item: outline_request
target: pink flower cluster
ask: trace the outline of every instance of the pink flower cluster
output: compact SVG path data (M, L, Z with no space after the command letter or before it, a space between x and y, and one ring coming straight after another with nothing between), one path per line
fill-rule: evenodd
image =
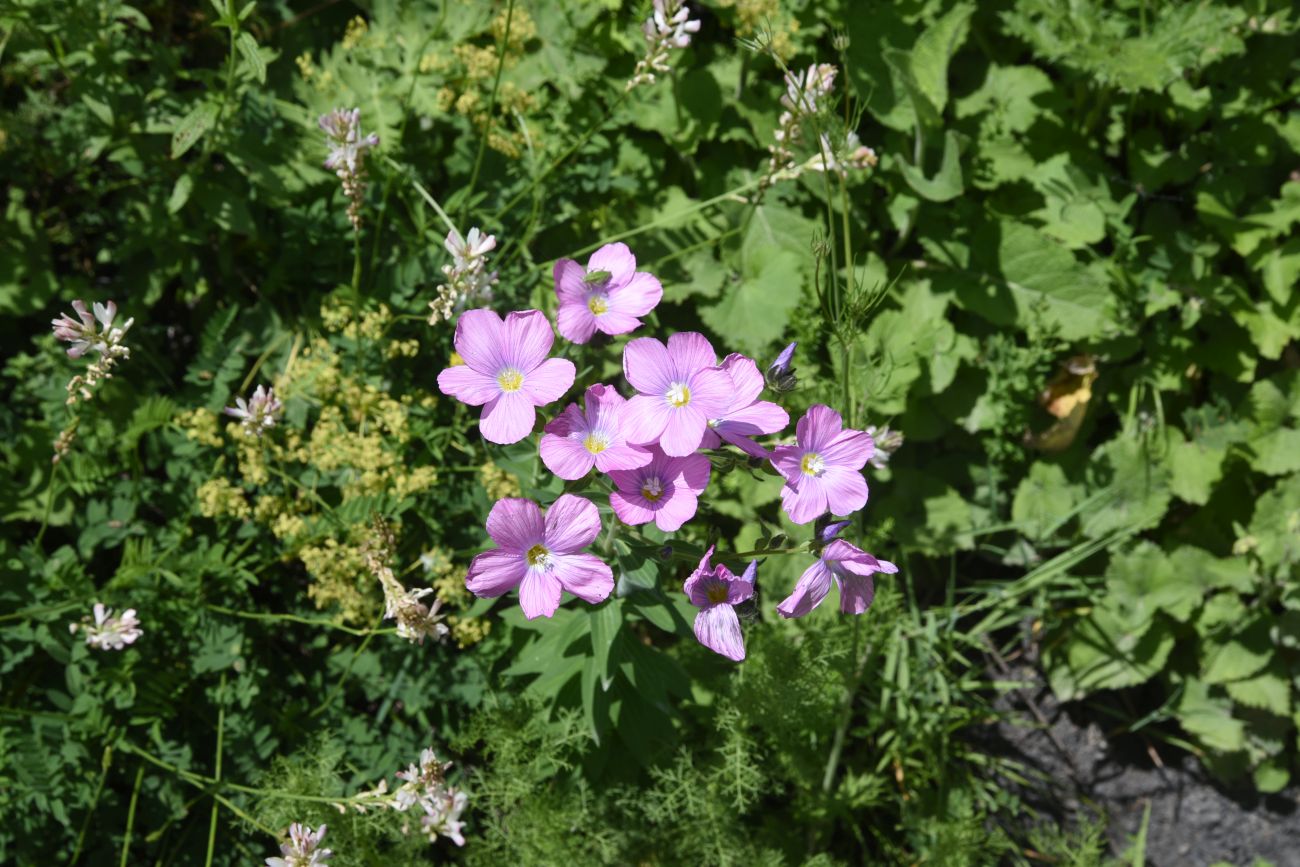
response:
M574 401L543 426L539 447L542 463L559 478L576 483L595 469L609 477L609 508L624 525L654 524L663 532L674 532L693 518L713 472L710 457L702 452L732 445L752 459L767 460L783 479L782 506L793 522L806 525L827 513L848 516L865 506L869 492L862 471L874 453L871 434L844 428L842 417L828 406L814 404L798 422L793 444L779 444L770 452L755 438L783 432L790 422L786 410L761 398L766 380L755 361L735 352L720 360L705 335L683 331L667 338L637 337L625 344L622 360L623 377L634 392L627 398L605 382L586 386L581 406ZM610 567L584 550L601 534L600 510L590 500L566 492L545 512L531 499L497 500L487 521L487 531L498 547L476 556L468 572L467 587L479 597L498 597L517 587L526 617L553 616L565 591L594 604L605 600L615 587ZM460 315L453 342L462 362L439 373L439 390L471 406L483 406L478 426L485 439L498 444L518 443L535 430L537 409L559 400L574 384L577 368L567 359L550 357L554 338L548 318L540 310L513 311L504 318L480 308ZM636 259L625 244L600 247L584 266L565 258L554 265L558 332L573 344L586 344L595 334L624 335L638 328L662 298L662 285L652 274L636 271ZM818 539L819 558L777 610L785 617L801 617L822 602L833 580L841 586L843 612L863 613L871 602L870 574L897 569L841 540ZM710 566L711 548L683 588L699 611L695 631L702 644L732 660L744 659L743 635L733 607L752 597L757 564L751 563L739 579L723 565ZM777 377L779 394L794 387L790 346L768 371L767 384Z

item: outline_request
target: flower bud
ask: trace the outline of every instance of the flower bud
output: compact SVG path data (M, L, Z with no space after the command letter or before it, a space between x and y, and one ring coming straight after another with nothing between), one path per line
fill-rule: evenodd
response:
M780 394L787 393L794 390L797 385L797 376L791 362L797 343L792 342L779 354L775 360L767 369L765 379L769 388Z

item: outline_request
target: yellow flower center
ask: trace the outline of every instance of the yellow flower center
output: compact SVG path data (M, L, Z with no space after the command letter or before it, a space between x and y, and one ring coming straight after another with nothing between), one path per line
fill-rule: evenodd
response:
M691 399L691 394L689 388L684 384L678 383L671 386L666 395L666 398L671 405L675 407L682 407L688 405Z
M523 374L518 370L514 368L506 368L499 373L497 377L497 381L503 392L516 392L522 387L524 380Z
M531 547L526 553L526 559L530 567L540 567L544 568L550 565L550 553L546 547L539 543Z
M825 465L821 456L813 452L806 452L801 459L801 470L805 475L812 476L820 475L825 470Z
M588 305L589 309L593 314L598 316L608 312L608 300L605 296L598 294L592 294L588 300Z
M710 603L715 604L725 602L728 596L728 587L724 584L719 582L709 584L706 589L706 597Z
M608 438L601 434L597 433L590 433L583 441L583 445L586 450L593 455L598 454L606 450L609 446Z
M663 495L664 490L662 482L657 478L651 478L644 481L641 491L643 497L650 502L657 502Z

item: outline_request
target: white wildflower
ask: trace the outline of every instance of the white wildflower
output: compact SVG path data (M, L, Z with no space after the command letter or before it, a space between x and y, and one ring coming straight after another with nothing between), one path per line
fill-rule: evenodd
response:
M490 301L492 297L492 287L499 281L497 272L487 270L487 254L496 248L496 239L474 227L464 236L454 230L449 233L443 245L452 257L452 262L441 267L447 281L437 287L438 297L428 305L432 311L429 320L430 325L450 319L469 304Z
M239 419L247 436L261 436L275 425L277 417L282 409L282 403L275 397L273 388L269 388L259 385L254 391L250 399L246 402L242 397L236 398L236 406L223 408L225 414Z
M118 326L114 326L118 307L111 301L93 304L93 315L82 300L74 300L71 305L77 315L76 319L66 314L52 321L53 334L56 339L72 344L67 351L68 356L75 359L81 358L87 351L94 351L100 356L84 373L76 375L67 385L68 405L89 399L100 382L111 377L111 370L118 360L130 358L130 350L122 341L134 322L133 318Z
M691 35L699 31L702 22L690 18L690 12L681 0L653 0L653 15L643 23L643 31L647 44L646 55L638 62L633 75L626 85L628 92L639 85L654 83L656 73L670 73L669 60L674 49L682 49L690 45Z
M877 155L873 149L862 144L856 132L849 130L838 148L827 132L818 133L817 152L803 163L796 161L795 148L803 138L804 128L809 119L827 107L828 100L834 89L837 70L832 64L813 64L801 72L787 71L785 75L786 92L780 97L784 110L779 117L773 144L769 146L770 157L767 171L760 183L760 193L778 181L795 179L805 171L832 171L843 175L847 170L874 167L877 163Z
M888 425L877 426L869 425L864 429L872 438L874 446L869 462L874 469L881 470L886 468L893 453L899 449L905 440L901 432L890 429Z
M366 172L364 163L366 152L379 144L379 137L375 132L362 137L360 125L360 108L354 108L350 110L336 109L320 117L318 122L320 127L327 135L330 151L324 163L327 168L334 170L342 183L344 194L349 199L348 216L355 230L360 228L360 213L364 198Z
M426 606L420 599L435 592L432 588L408 590L397 579L387 562L392 546L392 539L386 528L380 527L367 545L364 553L367 569L379 580L384 591L386 607L384 618L396 620L397 635L413 643L422 644L426 637L438 639L448 634L449 628L441 622L445 616L437 614L442 601L435 599L432 606Z
M289 829L289 841L280 845L281 857L270 857L265 860L266 867L315 867L326 863L333 855L332 850L320 847L328 826L323 824L313 832L311 827L298 823L292 823Z
M101 650L122 650L128 645L134 643L142 634L135 609L127 609L119 616L114 616L112 610L105 607L102 603L96 602L93 606L93 623L90 617L86 617L79 623L72 623L69 627L71 633L75 634L79 629L84 630L86 645Z

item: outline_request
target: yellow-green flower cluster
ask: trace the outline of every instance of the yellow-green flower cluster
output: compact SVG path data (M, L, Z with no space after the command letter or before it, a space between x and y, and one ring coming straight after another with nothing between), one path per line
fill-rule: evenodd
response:
M179 413L175 421L188 438L208 447L220 447L223 443L218 427L218 418L216 414L203 408L197 408L191 411Z
M467 567L455 565L448 552L436 547L421 557L421 563L430 574L430 583L437 596L447 608L463 612L473 604L475 599L465 586ZM446 622L450 628L452 637L462 649L480 641L490 633L491 621L481 618L466 617L463 613L448 616Z
M242 520L251 516L252 510L242 490L224 478L215 478L201 484L197 492L197 496L200 514L208 518L229 517Z
M490 500L494 501L499 499L520 497L521 489L516 477L489 460L480 467L480 480Z

